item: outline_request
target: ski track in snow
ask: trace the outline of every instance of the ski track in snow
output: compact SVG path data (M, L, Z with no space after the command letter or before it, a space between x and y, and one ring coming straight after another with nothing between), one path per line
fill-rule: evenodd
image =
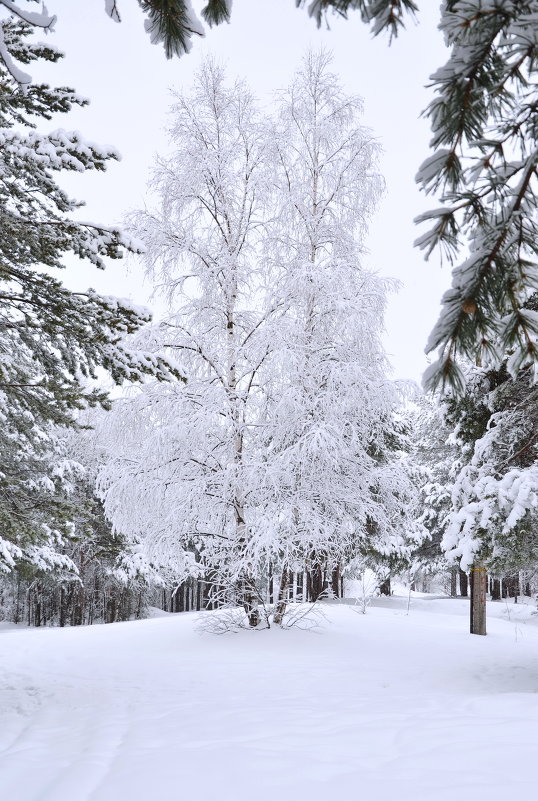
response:
M290 801L298 797L310 799L374 797L379 801L451 801L455 798L498 801L521 791L533 798L538 704L538 621L525 610L491 605L488 638L467 635L467 601L413 599L409 615L405 614L406 599L382 599L363 616L344 604L325 607L331 622L316 631L277 630L216 636L196 633L192 613L128 623L72 629L31 629L3 626L0 638L1 711L0 742L0 798L12 801L150 801L161 798L236 801Z

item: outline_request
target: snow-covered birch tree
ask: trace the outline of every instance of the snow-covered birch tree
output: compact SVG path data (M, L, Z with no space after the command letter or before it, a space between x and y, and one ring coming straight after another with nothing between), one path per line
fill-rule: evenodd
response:
M376 164L377 145L369 131L358 125L359 101L345 96L327 69L327 55L308 55L289 92L281 96L275 122L260 117L244 85L226 86L222 70L210 62L201 70L193 94L177 96L170 129L173 154L157 164L152 183L156 206L131 217L135 231L146 242L145 264L170 305L168 315L144 336L156 348L175 355L187 383L147 386L133 397L120 401L110 420L112 452L99 481L107 512L118 529L145 540L151 562L169 563L172 570L212 574L217 584L231 586L255 626L260 618L255 605L271 565L281 580L281 600L285 600L288 571L339 567L362 552L402 556L406 549L404 506L409 504L413 489L406 477L393 410L397 402L380 342L387 282L361 267L364 233L382 187Z
M259 502L255 491L258 453L256 442L260 394L258 374L272 347L264 327L274 312L268 292L269 276L259 265L259 242L263 229L266 182L263 172L265 140L259 114L248 90L241 82L227 88L222 69L208 61L199 73L192 95L176 95L170 131L173 154L159 161L150 184L158 201L151 211L134 213L131 223L146 243L145 264L169 304L169 312L152 334L158 346L174 354L187 378L186 384L155 388L122 403L122 416L135 423L100 481L108 489L106 507L121 530L144 535L154 551L172 553L176 561L197 559L205 569L228 567L227 583L235 586L255 625L258 621L253 592L258 557L250 546L253 510Z
M377 164L379 146L371 132L360 124L361 100L345 94L329 68L331 57L323 52L307 54L287 91L280 95L272 145L274 203L277 209L266 240L267 259L273 259L278 276L277 293L286 307L271 364L279 364L267 377L268 424L265 430L271 483L278 486L267 512L284 575L280 593L286 597L286 570L304 567L314 574L341 567L362 552L390 555L405 551L405 507L413 492L397 454L396 391L388 376L388 366L381 342L385 301L391 284L364 267L364 236L383 187Z

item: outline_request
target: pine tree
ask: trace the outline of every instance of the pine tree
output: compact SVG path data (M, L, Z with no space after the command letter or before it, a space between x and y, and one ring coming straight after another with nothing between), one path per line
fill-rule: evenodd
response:
M469 567L478 558L497 576L535 565L538 557L538 542L535 534L538 497L538 472L536 464L538 425L536 414L536 390L530 370L523 370L515 381L509 376L505 362L498 371L476 368L470 371L466 395L449 403L447 421L457 425L456 435L463 448L463 464L456 477L452 498L453 509L443 541L443 547L448 554L461 559L462 568Z
M454 361L459 354L497 368L505 353L511 353L507 366L511 376L527 366L537 364L538 317L524 304L537 285L537 245L536 208L538 141L535 122L536 39L538 2L488 2L452 0L444 4L440 27L452 52L447 64L431 77L438 92L427 112L432 122L434 155L423 164L417 179L425 191L441 192L443 206L420 217L434 225L417 243L429 253L436 247L442 248L452 262L462 250L469 251L454 270L452 287L444 296L442 314L428 345L428 350L440 348L439 359L426 374L427 385L434 387L447 381L462 390L464 379Z
M158 356L133 350L122 339L150 319L149 312L125 301L99 295L91 289L83 293L70 292L54 274L64 267L63 256L70 252L102 269L105 257L120 258L124 248L138 248L117 229L74 221L69 214L81 204L71 200L55 181L55 173L64 170L104 170L109 159L118 157L114 151L84 141L80 134L59 130L47 135L36 131L37 120L49 119L54 112L67 112L74 104L85 105L72 89L30 84L24 90L0 63L0 309L0 401L2 468L1 514L6 554L4 565L12 566L14 556L28 558L32 546L41 542L54 546L56 511L61 519L64 500L56 496L62 477L54 463L58 457L56 426L75 425L77 411L87 405L108 404L107 394L96 386L97 368L104 368L116 383L139 380L146 374L163 379L172 375L169 366ZM5 50L25 64L41 59L56 62L61 54L47 45L30 43L31 24L10 17L0 24Z
M204 36L203 24L196 15L189 0L137 0L146 18L145 27L152 43L162 44L167 58L183 54L191 50L193 36ZM56 16L49 14L45 7L40 11L33 11L28 7L28 3L40 2L38 0L0 0L0 12L4 9L14 17L33 28L47 32L53 31L57 20ZM13 51L0 33L0 61L21 86L31 83L31 77L19 67L19 63L28 64L23 54ZM201 13L203 19L211 26L230 20L231 0L208 0ZM122 0L105 0L105 11L112 20L121 22L120 8Z
M418 474L417 482L420 486L420 521L428 530L430 537L419 549L417 556L433 572L446 568L446 563L441 547L441 543L451 505L451 491L455 472L461 460L461 446L453 441L453 428L445 420L446 410L443 402L434 397L426 395L415 399L409 414L409 422L413 446L411 458Z
M467 389L463 395L449 397L446 402L445 423L453 429L453 439L462 451L454 466L451 496L451 508L447 516L441 546L450 562L458 562L462 570L471 572L471 633L485 634L485 598L487 573L493 574L497 581L504 575L511 575L522 570L534 572L537 564L538 542L535 535L538 500L538 474L536 466L536 443L538 436L536 422L536 391L530 367L521 371L515 380L510 376L507 367L509 355L498 369L467 367ZM532 310L537 306L534 297L525 305Z
M190 0L137 0L146 17L145 26L152 42L162 44L168 58L189 52L192 46L192 36L205 36L203 24L195 13ZM406 15L417 11L417 7L413 0L316 0L308 3L308 14L317 20L318 27L329 10L346 17L349 10L358 10L365 22L371 23L374 35L386 29L394 37L404 25ZM40 12L30 11L23 0L0 0L0 7L4 6L8 11L34 27L49 31L54 29L57 17L49 14L45 8ZM232 0L208 0L201 10L201 17L210 27L231 21ZM27 83L30 79L16 64L0 42L0 57L20 83ZM121 22L121 0L105 0L105 11L112 20ZM296 6L305 6L305 0L296 0ZM26 2L38 2L38 0L26 0Z

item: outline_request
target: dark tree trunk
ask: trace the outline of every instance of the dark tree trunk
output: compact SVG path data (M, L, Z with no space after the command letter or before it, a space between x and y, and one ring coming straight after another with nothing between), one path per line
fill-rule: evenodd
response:
M107 621L105 622L111 623L115 622L117 613L116 604L116 598L110 598L107 603ZM77 625L79 624L74 624Z
M260 622L259 598L255 582L250 576L245 576L239 583L236 590L236 597L239 603L243 608L247 616L250 628L256 628Z
M470 634L486 635L486 604L487 582L487 573L485 568L478 563L472 567L470 577L471 591L470 614Z
M190 583L190 579L188 579L185 583L184 587L185 605L185 610L186 612L190 611L191 607L191 602Z
M501 600L501 584L500 579L494 578L491 581L491 600L496 601Z
M65 588L61 586L60 591L60 595L59 618L59 627L65 627L66 611L66 597Z
M17 577L16 601L14 616L14 623L18 624L20 621L20 583L20 576Z
M297 595L297 601L304 601L304 573L301 571L297 573L297 583L296 587Z
M517 573L504 579L506 590L506 596L516 599L517 603L517 598L520 593L519 582L519 577Z
M453 567L450 572L450 597L457 597L457 568Z
M464 597L468 597L468 577L466 573L460 569L459 572L460 596Z
M315 564L308 573L309 587L309 592L310 600L315 601L322 595L324 587L323 586L323 572L320 564Z
M340 575L340 566L338 565L332 570L331 579L331 585L333 594L335 598L341 597L340 588L341 584Z
M269 563L268 572L268 600L269 604L273 604L274 600L274 582L273 567L272 563Z
M390 576L389 576L379 585L379 589L381 594L386 596L390 596L391 594L391 583Z

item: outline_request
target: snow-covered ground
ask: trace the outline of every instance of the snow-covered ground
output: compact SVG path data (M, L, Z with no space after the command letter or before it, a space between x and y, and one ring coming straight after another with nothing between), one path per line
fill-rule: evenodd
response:
M405 598L379 599L363 616L347 605L324 605L330 621L316 631L277 630L210 635L196 632L194 614L169 615L136 622L71 629L32 629L2 625L0 639L0 798L12 801L180 801L282 801L340 799L374 799L378 801L493 801L535 797L538 711L538 618L522 605L490 604L487 638L467 634L468 601L435 598L413 598L407 615Z

